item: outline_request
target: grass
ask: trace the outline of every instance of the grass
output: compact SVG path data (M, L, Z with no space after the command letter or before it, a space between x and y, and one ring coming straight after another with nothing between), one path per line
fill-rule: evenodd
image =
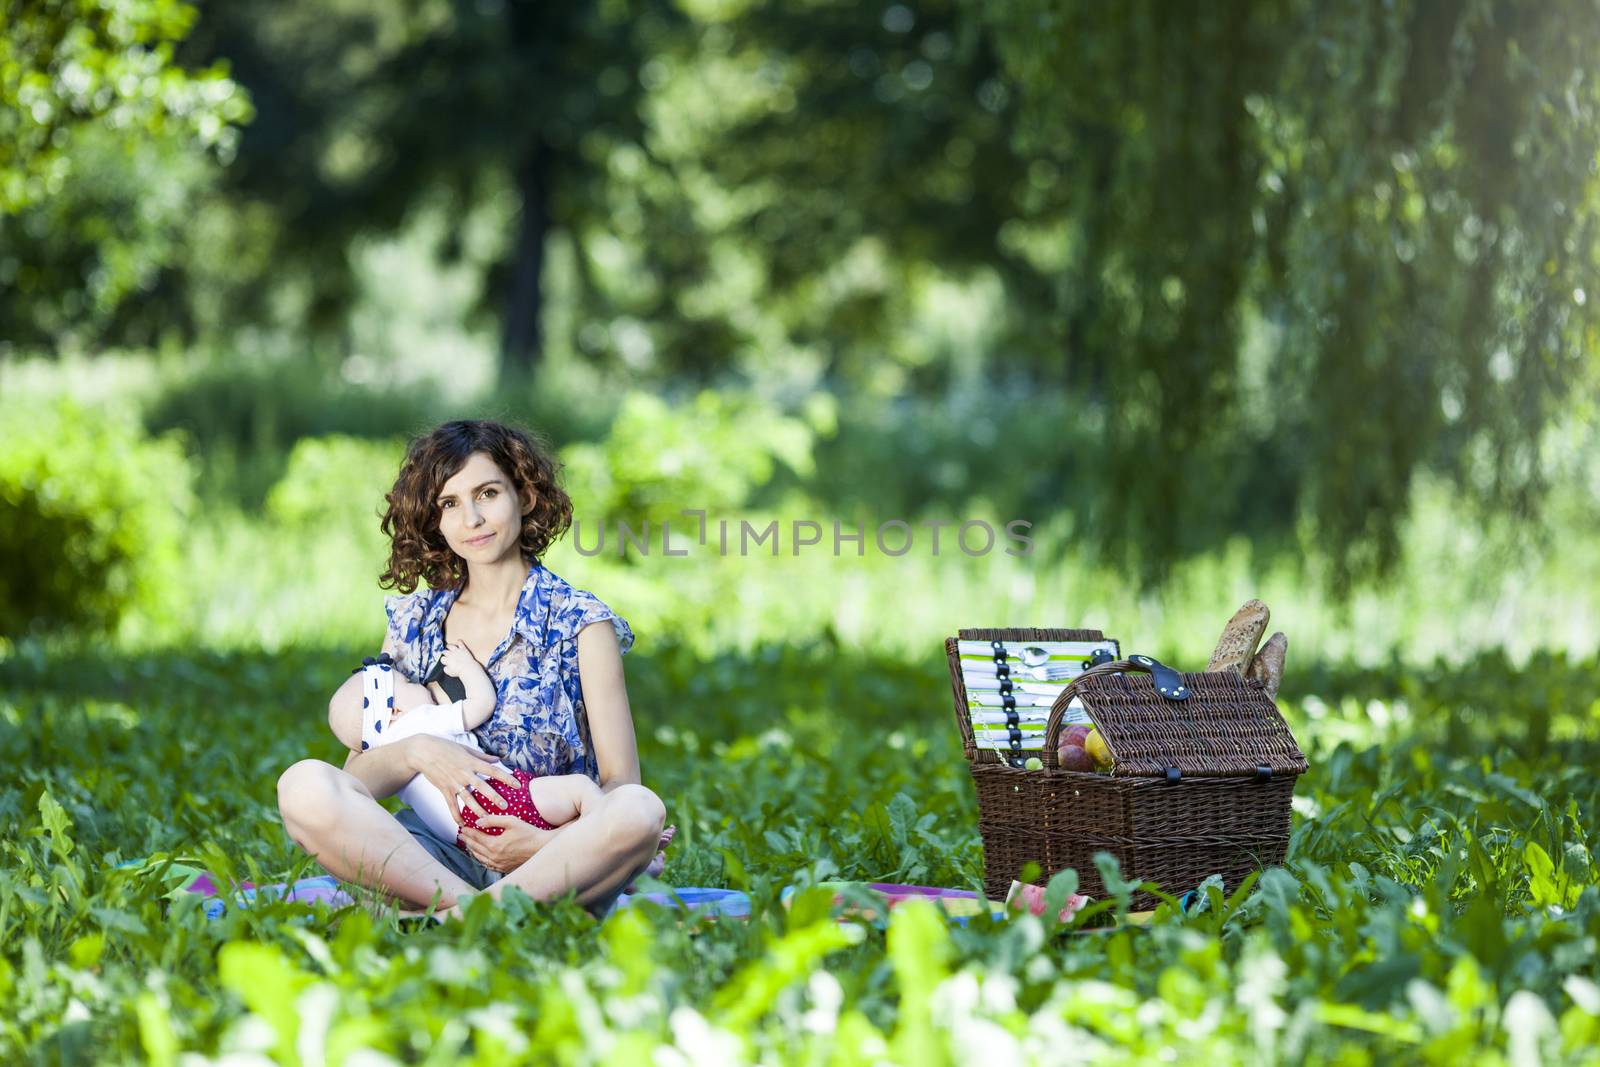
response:
M186 572L161 630L129 627L105 644L77 638L0 644L0 814L9 830L0 847L0 1063L743 1062L1181 1061L1335 1063L1600 1062L1600 789L1591 772L1600 760L1593 495L1580 479L1562 482L1545 543L1517 554L1426 485L1406 534L1407 564L1390 585L1329 605L1301 562L1253 560L1245 541L1180 569L1158 594L1143 595L1075 551L1069 516L1035 516L1036 557L907 554L834 557L828 545L776 557L580 558L566 541L547 560L560 575L603 596L640 634L626 663L645 773L679 828L665 877L674 885L734 886L751 894L751 921L688 926L641 909L598 924L573 903L474 905L463 925L410 931L389 915L275 904L207 921L193 901L117 863L151 855L194 858L219 874L269 883L316 872L285 837L273 803L277 773L305 755L337 756L320 714L328 693L380 640L375 484L394 442L315 437L283 496L261 475L259 510L203 483L181 547ZM1313 765L1298 785L1289 860L1248 886L1207 890L1201 910L1158 914L1148 927L1076 934L1032 919L955 928L909 905L884 929L831 922L827 893L781 908L779 890L835 878L976 886L983 870L975 798L957 740L939 639L966 625L1094 624L1181 667L1199 664L1229 608L1260 594L1293 640L1282 704ZM834 517L820 501L778 482L742 515L756 524ZM102 388L148 407L149 373L113 364ZM952 518L1009 519L980 502ZM847 525L889 515L839 514Z
M982 873L974 798L950 719L948 689L936 651L909 661L822 642L713 653L659 643L627 661L644 767L681 830L666 875L673 884L731 885L751 893L754 918L690 928L642 911L597 924L572 903L473 908L465 925L408 932L390 918L277 904L207 922L191 901L166 902L160 882L114 869L127 857L180 853L258 882L309 873L276 820L272 786L279 769L306 754L334 754L316 709L363 648L15 655L0 665L0 757L15 770L0 791L9 826L0 878L0 1058L8 1062L648 1062L963 1062L975 1059L1267 1062L1594 1062L1600 1037L1600 849L1594 661L1552 656L1518 667L1497 654L1433 668L1306 665L1291 672L1285 705L1314 767L1300 782L1289 862L1240 893L1210 895L1205 909L1107 933L1065 934L1032 919L961 929L915 909L897 911L889 931L833 923L815 898L786 913L775 900L782 885L840 877L971 886Z

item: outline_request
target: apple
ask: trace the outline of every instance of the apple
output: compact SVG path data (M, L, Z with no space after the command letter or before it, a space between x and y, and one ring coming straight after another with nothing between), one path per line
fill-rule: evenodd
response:
M1043 769L1043 764L1041 759L1037 757L1031 757L1026 760L1024 765L1025 769L1030 771Z
M1059 735L1059 746L1063 747L1071 745L1082 747L1092 727L1088 724L1079 723L1070 725L1064 728Z
M1087 772L1095 769L1094 762L1084 747L1077 745L1063 745L1058 750L1058 759L1061 769Z

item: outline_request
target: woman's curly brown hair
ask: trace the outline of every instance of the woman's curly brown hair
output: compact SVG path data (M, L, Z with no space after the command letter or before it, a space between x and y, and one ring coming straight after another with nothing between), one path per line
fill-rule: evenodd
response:
M434 589L460 589L467 580L461 559L450 548L441 532L437 497L444 483L461 470L473 453L484 452L511 478L520 501L534 500L534 507L523 516L520 544L524 556L534 562L569 528L572 516L571 500L558 483L559 467L545 443L514 427L484 419L446 422L427 435L412 441L394 486L388 494L381 528L392 542L388 566L380 578L380 586L410 594L422 580Z

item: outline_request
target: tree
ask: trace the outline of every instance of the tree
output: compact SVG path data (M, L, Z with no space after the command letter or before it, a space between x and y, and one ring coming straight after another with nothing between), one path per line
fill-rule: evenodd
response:
M731 21L737 46L761 49L785 75L791 100L727 131L725 181L762 182L783 192L767 258L779 283L803 277L864 239L951 270L996 270L1029 333L1046 342L1053 373L1079 400L1100 444L1074 471L1095 541L1151 574L1240 530L1284 546L1304 535L1332 560L1335 585L1391 567L1416 474L1439 470L1486 508L1529 514L1543 491L1538 449L1543 432L1594 367L1600 97L1592 67L1600 32L1592 3L1419 0L1389 4L1272 0L1104 5L1090 0L987 0L962 4L895 4L880 12L845 3L749 5ZM981 133L984 104L1004 118L998 137Z
M192 70L174 62L174 50L193 26L194 8L177 0L131 3L120 0L22 0L0 12L0 294L0 334L12 343L52 344L68 333L97 333L174 257L184 192L207 180L216 160L228 158L250 113L248 100L228 77L224 62Z
M346 249L358 235L395 233L421 201L443 195L456 215L507 189L515 205L503 252L489 271L484 292L501 322L504 372L518 378L532 373L542 348L544 258L551 234L561 230L581 245L608 213L606 167L624 149L637 149L643 139L640 69L677 17L660 2L556 4L455 2L435 5L353 4L331 13L322 4L287 2L269 6L207 3L195 38L205 56L228 57L258 103L259 116L242 142L230 176L237 199L264 206L273 219L275 259L315 279L309 325L337 331L352 295Z

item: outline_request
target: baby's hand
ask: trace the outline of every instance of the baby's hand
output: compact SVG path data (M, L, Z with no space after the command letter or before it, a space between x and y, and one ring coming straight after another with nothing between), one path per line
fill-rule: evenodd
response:
M464 643L460 642L453 642L446 645L441 657L446 672L464 682L475 675L484 675L484 669Z
M464 643L454 642L447 645L441 656L441 662L448 673L461 680L465 693L462 706L463 728L469 730L478 728L492 715L497 701L496 687L484 669Z

